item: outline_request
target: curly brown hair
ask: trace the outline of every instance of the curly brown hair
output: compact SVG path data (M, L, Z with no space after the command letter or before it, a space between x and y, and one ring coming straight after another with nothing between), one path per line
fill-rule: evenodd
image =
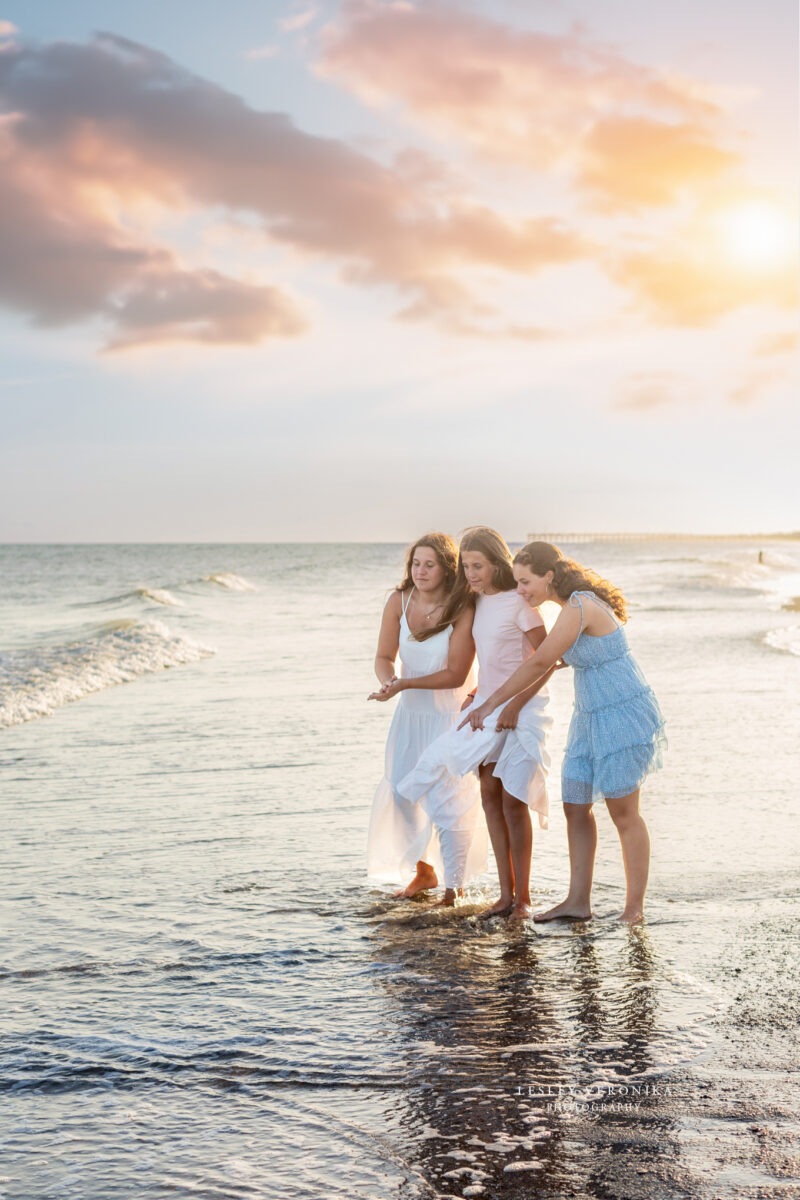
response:
M609 606L622 623L627 621L627 609L625 599L620 590L590 569L564 556L558 547L547 542L535 541L527 544L515 555L514 562L529 568L533 574L542 577L549 571L553 572L553 590L560 599L567 601L575 591L590 591Z
M431 627L413 634L414 640L424 641L452 624L452 618L445 619L449 606L449 602L458 576L459 552L456 543L449 535L439 532L434 532L419 538L410 548L407 554L403 581L394 589L401 593L413 586L412 567L414 556L421 547L431 548L445 573L444 585L448 598L445 602L442 617Z

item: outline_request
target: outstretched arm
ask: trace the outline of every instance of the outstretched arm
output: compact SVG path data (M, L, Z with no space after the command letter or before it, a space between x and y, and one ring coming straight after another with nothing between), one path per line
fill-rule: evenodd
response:
M472 609L467 609L456 619L450 641L447 666L436 672L424 676L393 679L386 683L378 693L374 693L368 698L383 701L390 699L400 691L422 689L431 690L454 689L462 686L468 676L474 657L474 645L471 632L473 613Z
M519 693L506 703L502 711L497 718L497 729L511 729L516 728L519 714L527 702L544 686L555 667L541 676L532 684ZM546 629L542 625L526 631L525 636L535 652L542 644L546 636Z
M580 609L565 605L550 633L544 639L532 657L526 660L482 705L472 709L459 728L470 722L473 729L483 728L484 718L495 709L527 689L534 688L531 695L541 687L555 668L560 658L571 646L580 632Z
M377 677L382 686L389 684L396 676L394 667L399 648L399 626L402 609L402 601L401 594L395 590L388 599L384 608L374 666Z
M496 725L497 730L516 728L518 717L525 704L543 688L557 669L558 664L554 664L540 676L527 688L520 692L504 705L503 709L498 715Z

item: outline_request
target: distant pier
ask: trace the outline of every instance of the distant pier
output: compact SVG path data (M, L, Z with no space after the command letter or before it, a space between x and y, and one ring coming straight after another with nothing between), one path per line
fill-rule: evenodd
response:
M720 534L665 533L595 532L532 532L527 534L527 541L544 541L552 543L613 542L666 541L749 541L800 540L800 531L788 532Z

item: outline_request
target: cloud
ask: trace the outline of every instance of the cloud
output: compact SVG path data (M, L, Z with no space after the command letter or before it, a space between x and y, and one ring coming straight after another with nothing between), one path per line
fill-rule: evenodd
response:
M303 28L311 22L317 14L317 10L313 7L283 18L278 21L279 26L284 30L288 32L293 32Z
M669 203L679 189L719 173L737 160L717 146L706 126L719 115L719 108L701 84L635 63L577 28L564 35L520 31L452 5L351 0L321 35L318 69L376 106L398 101L430 132L461 140L486 157L544 170L564 162L577 169L578 183L616 206Z
M297 332L303 322L292 300L281 292L211 273L182 273L175 255L148 239L135 222L143 204L185 212L222 209L231 217L255 214L265 239L338 264L345 280L362 285L389 285L406 298L405 317L471 319L488 308L478 305L458 276L465 267L480 266L526 275L591 254L591 245L560 221L547 215L512 221L449 190L443 179L410 174L408 157L395 167L383 165L339 141L304 134L284 114L256 111L232 94L180 68L163 54L107 33L85 46L67 43L10 48L0 55L0 112L6 112L2 127L3 183L12 204L0 257L5 300L46 324L97 315L112 317L118 328L114 346L180 334L203 341L256 339L258 321L264 338ZM208 306L208 321L196 310Z
M727 314L750 305L765 305L793 309L797 306L796 267L791 263L771 271L753 271L709 252L700 232L695 229L653 245L651 251L626 254L610 264L610 270L619 283L634 294L635 305L643 315L660 324L690 327L710 326Z
M718 148L697 125L682 123L672 124L643 117L614 116L597 121L583 142L583 156L577 180L580 186L597 195L607 208L630 209L648 206L660 206L674 204L684 190L714 179L738 164L738 156Z
M12 37L17 31L18 33L17 27L7 20L0 20L0 38Z
M247 59L255 61L274 58L279 55L280 51L279 46L272 44L266 44L262 46L253 48L245 52L243 56Z
M251 286L210 270L190 272L166 270L160 273L152 273L127 292L113 307L117 332L107 349L116 350L161 342L192 341L211 344L255 344L269 337L292 337L304 332L307 324L293 303L277 288Z
M747 306L765 306L797 311L798 253L796 219L790 207L769 192L742 184L734 186L727 182L714 188L676 224L660 236L640 237L633 246L609 253L605 265L611 277L633 294L635 309L656 323L697 328L712 325L725 315Z
M253 343L272 336L294 336L306 325L293 299L278 290L242 283L216 272L183 271L174 255L167 249L138 241L89 205L68 177L53 178L41 167L36 155L20 154L13 143L13 122L0 125L0 209L5 217L0 224L0 301L30 315L40 327L55 327L100 316L114 329L108 349L172 340L223 343Z
M736 388L730 392L729 399L731 403L737 406L744 407L751 405L774 383L780 379L783 373L775 370L765 370L749 374Z
M466 293L459 289L454 293L446 282L441 284L441 293L416 301L397 314L399 319L408 322L436 318L441 329L454 336L485 340L502 340L506 339L529 342L539 342L551 340L560 336L559 332L549 328L512 321L498 320L490 306L478 304Z
M800 332L796 329L765 336L757 346L755 353L761 356L769 356L787 353L796 353L800 345Z
M337 18L318 35L318 70L374 105L398 105L427 132L467 146L485 159L506 161L559 181L568 176L579 199L600 216L627 214L638 223L609 233L619 241L601 253L596 247L583 251L632 296L635 310L655 324L704 326L745 305L796 306L796 254L787 246L769 251L770 235L745 208L765 207L755 187L739 176L743 158L725 144L725 108L735 97L700 82L639 63L576 26L563 35L518 29L453 3L368 0L345 0ZM653 237L653 209L677 209L682 226ZM761 254L759 237L769 252Z
M620 393L612 404L614 410L642 412L673 405L679 400L678 392L681 385L686 386L680 376L672 372L634 372L623 381Z

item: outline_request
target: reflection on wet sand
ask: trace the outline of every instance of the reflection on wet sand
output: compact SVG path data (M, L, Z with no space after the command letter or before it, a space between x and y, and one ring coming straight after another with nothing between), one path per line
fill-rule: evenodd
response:
M670 1106L660 1106L653 1089L665 1089L664 1074L672 1061L685 1060L689 1039L681 996L692 995L691 980L677 981L655 953L647 929L583 923L547 927L546 933L530 924L517 928L500 919L484 923L465 907L447 915L418 903L382 912L373 933L376 986L385 992L403 1046L406 1081L400 1125L403 1155L440 1195L491 1196L606 1194L604 1181L615 1176L621 1146L633 1151L646 1128L647 1156L679 1157Z

